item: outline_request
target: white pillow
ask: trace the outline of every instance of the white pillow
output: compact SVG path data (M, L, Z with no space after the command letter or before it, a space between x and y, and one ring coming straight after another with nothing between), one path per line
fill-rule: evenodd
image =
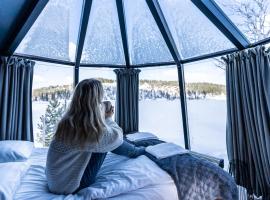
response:
M22 177L24 176L27 171L28 167L29 169L29 164L26 162L7 162L5 163L0 163L0 177L1 175L0 182L0 199L7 200L13 200L13 197L21 182Z
M149 139L157 139L159 138L155 135L151 133L147 132L134 132L136 133L128 134L126 136L129 141L136 142Z
M6 140L4 141L0 141L0 163L7 162L24 161L28 159L32 152L33 148L33 142L25 141Z

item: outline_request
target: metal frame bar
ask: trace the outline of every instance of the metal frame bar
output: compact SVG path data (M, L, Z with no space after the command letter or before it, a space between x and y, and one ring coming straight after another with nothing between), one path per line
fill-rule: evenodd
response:
M187 105L185 91L185 86L184 71L183 67L180 62L181 62L181 58L176 45L170 32L169 28L158 1L154 0L146 0L146 2L152 14L161 33L167 45L174 60L177 65L178 73L178 79L180 96L181 106L182 121L184 134L185 144L185 148L187 149L191 149L190 145L188 119L187 107L185 106Z
M122 41L125 58L126 64L127 69L128 68L130 68L130 64L129 51L127 37L126 26L124 10L123 6L123 0L116 0L116 3L118 16L120 28Z
M203 60L208 59L210 59L216 57L225 55L239 51L238 49L234 48L232 49L230 49L226 50L213 53L208 54L195 57L189 58L182 60L183 61L180 63L185 64L189 63Z
M180 55L177 49L177 47L173 39L172 34L171 34L167 23L160 6L157 0L146 0L146 2L152 14L161 33L164 39L173 58L176 63L179 63L181 60Z
M239 51L238 49L234 48L235 49L230 49L213 53L202 55L201 56L193 57L181 60L180 64L185 64L212 58L225 55ZM59 64L75 66L75 62L66 61L55 59L42 57L38 56L22 54L15 53L14 56L39 61L52 63ZM176 65L178 64L173 61L169 61L171 62L150 63L131 65L131 68L147 68L172 65ZM95 67L112 68L123 68L127 66L125 65L121 65L101 64L92 64L82 63L81 62L80 67L92 67L97 68ZM268 43L270 43L270 37L252 44L251 45L250 47L254 47Z
M132 68L144 68L151 67L166 66L171 65L175 65L177 64L173 61L171 61L169 62L152 63L147 63L141 64L131 65Z
M73 62L60 60L51 58L47 58L38 56L30 55L15 53L14 56L15 56L27 59L38 61L51 63L58 64L73 66L76 64Z
M256 46L265 44L270 43L270 37L268 38L266 38L257 42L251 44L250 47L256 47Z
M36 1L32 1L32 6L31 4L30 8L26 9L25 10L24 16L20 16L19 21L15 24L17 24L14 29L12 33L11 32L10 37L7 43L4 54L11 55L15 52L16 49L23 39L34 23L48 2L50 0L34 0Z
M248 40L242 33L227 16L217 4L212 0L191 0L195 6L197 6L200 11L221 31L239 50L245 49L245 48L249 47L250 43Z
M189 130L188 115L187 106L185 84L184 72L184 68L182 64L178 64L177 66L178 76L179 91L181 104L182 117L182 121L184 134L185 148L187 149L191 149L190 140Z
M83 12L82 13L80 26L79 31L79 35L77 44L75 61L74 74L74 87L76 86L79 81L79 70L81 58L84 43L86 35L89 18L92 5L92 0L84 0L83 9L82 7Z
M103 64L80 64L80 68L82 67L87 68L85 67L92 68L98 68L96 67L104 68L108 68L117 69L115 68L119 69L122 69L126 67L126 65L117 65Z

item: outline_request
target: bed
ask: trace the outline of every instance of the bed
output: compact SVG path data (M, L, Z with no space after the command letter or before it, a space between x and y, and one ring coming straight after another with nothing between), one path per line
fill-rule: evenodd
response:
M173 180L167 173L158 167L155 163L145 156L141 156L135 159L129 159L125 157L109 153L106 158L103 165L98 174L96 183L95 183L89 187L82 190L77 195L56 195L49 192L47 186L45 174L45 170L47 150L46 148L34 148L30 158L26 161L29 167L26 172L22 177L13 198L15 200L66 200L99 199L126 200L143 200L147 199L162 200L178 200L177 190Z

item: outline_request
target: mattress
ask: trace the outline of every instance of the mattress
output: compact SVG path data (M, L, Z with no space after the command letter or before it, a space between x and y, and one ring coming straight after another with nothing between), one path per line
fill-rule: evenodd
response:
M153 162L145 156L141 156L135 159L131 159L111 153L108 154L98 174L96 183L74 195L59 195L53 194L48 191L45 172L47 149L45 148L35 148L31 156L28 161L30 166L27 172L21 181L20 185L14 196L14 200L71 200L94 199L130 200L141 200L145 199L150 200L176 200L178 199L176 187L170 176Z

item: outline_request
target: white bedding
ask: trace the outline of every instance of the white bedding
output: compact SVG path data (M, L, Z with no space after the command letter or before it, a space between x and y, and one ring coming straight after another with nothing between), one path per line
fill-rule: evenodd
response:
M23 162L6 162L4 163L0 163L0 200L12 200L15 193L20 184L22 178L25 174L29 166L27 163Z
M141 156L135 159L130 159L110 153L107 156L99 172L96 183L87 188L81 190L78 194L65 196L63 195L55 195L49 192L47 188L45 173L44 174L47 149L36 148L31 156L29 161L31 165L28 171L22 180L20 186L15 195L14 200L47 200L51 199L58 200L106 199L121 200L141 200L145 199L150 200L178 200L177 191L173 181L170 176L153 162L145 156Z

